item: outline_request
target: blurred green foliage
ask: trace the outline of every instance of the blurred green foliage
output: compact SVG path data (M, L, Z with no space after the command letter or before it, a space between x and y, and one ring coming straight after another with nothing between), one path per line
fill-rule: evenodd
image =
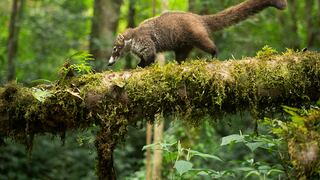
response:
M48 135L35 138L34 145L32 152L28 154L23 145L15 143L9 140L6 141L6 146L0 148L0 179L12 179L25 180L32 179L36 180L51 179L73 179L90 180L97 179L95 172L96 160L95 162L96 154L94 147L93 142L89 143L90 142L84 143L81 147L78 142L80 138L84 136L86 137L94 135L93 131L89 131L85 132L76 132L68 133L64 144L63 146L59 138Z
M53 80L57 78L58 70L63 64L65 58L80 50L87 50L88 44L88 36L90 32L90 23L92 12L92 1L45 0L44 0L42 1L27 1L23 16L19 39L18 55L16 60L17 76L17 81L25 83L28 83L33 80L42 78L44 79ZM4 15L0 18L6 23L1 23L0 40L1 44L0 49L1 64L0 69L0 82L4 82L6 75L6 45L6 41L8 33L8 24L10 13L11 1L0 1L0 10Z
M17 72L17 81L28 84L37 79L56 80L58 76L58 71L63 65L66 59L77 52L88 50L91 21L93 13L93 0L27 0L20 31L18 55L16 60ZM61 143L57 138L43 137L36 137L34 148L30 157L21 145L6 140L7 146L0 148L0 179L96 179L95 172L96 157L94 143L95 132L86 131L79 133L70 133L67 137L65 145L61 147ZM252 119L248 112L228 116L214 124L205 123L196 128L185 127L180 121L167 122L165 136L167 142L180 142L183 148L216 155L228 163L218 163L209 159L194 158L192 162L193 167L202 167L216 171L231 170L235 168L252 166L248 169L243 168L233 174L238 176L252 178L260 172L251 167L257 168L266 164L260 162L266 162L276 164L281 162L274 158L274 153L267 153L268 149L259 148L252 152L253 146L258 147L262 144L252 144L250 149L245 143L241 142L226 146L220 146L222 137L232 134L238 134L240 129L244 134L250 134L253 128ZM289 9L283 12L272 9L265 10L260 14L237 25L216 33L213 36L219 50L219 59L226 59L239 58L243 56L254 56L256 52L266 45L273 47L281 52L286 48L303 48L308 46L308 35L305 6L307 1L295 1L295 8L289 4L289 8L293 8L295 19ZM145 170L144 163L144 151L141 150L145 142L145 131L130 128L126 144L120 144L115 153L116 170L119 179L144 179ZM243 0L194 0L194 5L190 6L187 0L169 0L169 10L187 11L191 9L195 12L203 14L215 13ZM11 0L0 0L0 84L5 84L7 71L7 48L8 28L11 10ZM135 25L152 16L152 0L135 0ZM127 27L129 0L124 0L121 8L119 25L117 32L122 32ZM163 175L168 178L173 172L172 163L165 160ZM310 13L314 21L320 21L319 11L320 5L316 4ZM319 36L309 49L320 50ZM207 55L196 50L192 54L192 58L202 57ZM161 14L161 1L156 0L156 14ZM118 70L123 68L125 61L121 60L114 69ZM169 60L174 58L171 52L165 55ZM86 71L89 67L79 67ZM252 143L257 143L256 139L251 139Z

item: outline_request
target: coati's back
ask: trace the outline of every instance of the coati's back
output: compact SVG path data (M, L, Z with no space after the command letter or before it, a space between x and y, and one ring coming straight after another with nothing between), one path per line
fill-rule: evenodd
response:
M148 28L152 27L154 39L159 51L163 51L170 50L174 49L183 45L191 44L190 39L190 35L194 32L198 31L199 33L202 31L207 31L206 26L202 19L200 15L195 14L186 12L166 12L157 17L151 19L143 22L139 27L148 27Z
M183 26L186 28L183 30L187 30L190 28L196 28L195 25L205 26L208 31L217 31L240 22L255 14L259 12L267 7L272 6L278 9L282 10L286 8L287 4L287 0L247 0L239 4L212 15L200 15L187 12L167 12L162 14L158 17L149 19L145 22L152 21L158 22L153 25L159 25L163 28L174 26Z
M139 26L146 26L152 27L155 38L156 43L159 51L173 50L174 49L184 45L191 45L194 43L193 38L195 37L199 38L202 34L206 35L210 32L217 31L240 22L257 13L269 6L277 7L275 8L280 9L284 9L287 5L286 0L249 0L231 7L216 14L210 15L199 15L187 12L167 12L162 14L158 17L152 18L144 22Z

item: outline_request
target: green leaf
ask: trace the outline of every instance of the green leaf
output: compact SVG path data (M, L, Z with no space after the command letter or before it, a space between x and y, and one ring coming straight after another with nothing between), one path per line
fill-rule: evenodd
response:
M208 173L204 171L201 171L197 173L197 175L202 176L209 176L209 174Z
M53 83L49 80L45 79L37 79L30 82L35 83L40 83L38 84L43 83L49 84Z
M246 145L253 153L257 148L262 147L264 147L262 146L266 143L260 142L256 142L252 143L246 143Z
M283 173L285 172L279 169L272 169L268 171L267 175L270 175L272 173L280 173L278 174Z
M194 156L199 156L205 159L208 158L214 159L219 161L223 161L217 156L216 156L209 154L203 153L193 150L187 150L191 153L191 157Z
M180 176L185 173L192 169L193 165L191 162L186 161L182 160L177 160L179 161L176 161L174 166L180 175Z
M284 111L291 115L292 116L298 116L299 117L300 116L299 111L300 113L300 109L295 108L287 106L282 106Z
M263 166L259 166L258 169L261 173L265 174L269 173L268 172L271 168L272 167L265 165L261 165Z
M238 134L234 134L232 135L226 136L222 138L222 141L221 146L228 145L231 143L237 142L235 143L241 142L245 142L244 138L245 137Z
M170 143L164 142L162 143L160 143L161 149L165 151L170 152L170 149L169 148L173 147L177 142Z
M53 94L48 91L42 90L37 88L33 88L33 95L38 101L43 102L44 102L46 98L52 96L52 95Z
M247 174L245 177L245 179L252 175L255 175L259 177L261 176L259 172L255 170L253 171L251 171L248 173Z
M154 144L150 144L143 146L142 150L145 150L149 148L153 148L157 145L159 144L157 143L152 143Z
M234 170L241 171L250 171L254 170L254 168L248 167L239 167L241 168L237 168Z

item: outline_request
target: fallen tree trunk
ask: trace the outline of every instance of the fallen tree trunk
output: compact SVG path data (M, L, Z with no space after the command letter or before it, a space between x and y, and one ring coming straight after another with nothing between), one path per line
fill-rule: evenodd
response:
M156 65L148 68L122 72L106 72L66 78L53 85L48 86L42 85L32 88L28 88L15 84L9 84L0 89L0 134L22 141L31 147L33 136L37 134L46 133L60 134L64 136L65 131L80 128L85 128L95 124L101 127L101 131L97 134L96 145L99 159L98 172L100 179L115 179L112 154L116 144L123 139L127 132L127 127L143 120L154 121L154 115L163 112L164 116L172 114L182 116L185 121L190 124L199 123L202 117L209 115L216 118L226 113L231 113L242 110L249 109L253 112L265 113L282 105L299 105L317 100L320 96L320 54L315 52L302 52L297 53L288 51L282 55L262 54L255 58L248 58L238 61L234 60L221 62L217 61L206 62L201 60L184 63L180 65L172 63L162 67Z

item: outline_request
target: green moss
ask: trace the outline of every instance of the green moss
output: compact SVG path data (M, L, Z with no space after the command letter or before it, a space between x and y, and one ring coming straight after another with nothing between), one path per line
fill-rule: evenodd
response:
M36 87L51 94L39 101L35 98L32 90L13 84L0 89L0 114L9 114L10 118L2 120L0 126L7 136L15 137L22 136L26 139L32 139L33 135L47 132L63 135L68 130L87 127L93 124L99 125L101 129L96 145L101 157L108 157L117 143L123 141L129 124L135 124L139 121L145 120L153 122L155 114L162 113L166 116L173 115L183 117L186 125L195 126L202 122L203 117L210 116L216 119L228 113L249 109L255 117L264 112L266 108L271 109L279 107L283 104L294 105L302 105L320 97L320 54L313 52L295 52L289 51L280 55L267 48L257 56L260 58L246 58L240 61L230 60L225 62L196 60L180 64L170 63L164 66L154 65L144 69L139 68L126 72L108 72L67 77L48 89L44 87Z
M6 85L4 89L0 95L0 113L3 118L0 118L1 122L0 131L6 136L14 138L16 140L26 144L29 149L31 149L32 140L33 138L33 134L29 132L28 121L24 116L26 111L31 105L35 101L29 88L25 88L15 83L11 83Z
M249 58L239 61L218 62L218 61L208 62L200 60L185 62L180 65L171 62L165 66L154 65L145 69L138 69L125 73L105 72L74 77L62 84L54 85L50 93L55 94L44 102L36 102L27 112L27 117L31 119L35 116L41 117L33 121L38 121L42 124L52 123L46 130L52 128L51 132L59 131L58 124L64 124L62 130L76 128L79 122L90 122L97 118L99 124L106 124L120 118L128 119L122 123L125 129L128 123L134 123L143 118L152 121L155 114L162 112L166 115L179 114L191 124L195 124L208 114L214 117L248 108L255 113L267 106L289 100L298 102L307 101L312 97L308 95L310 88L319 87L319 60L319 54L312 52L305 53L288 51L282 55L278 55L273 51L267 48L263 52L259 59ZM57 109L61 114L50 114L50 109ZM67 121L57 120L61 117L66 117ZM11 93L2 93L3 95L9 97ZM82 117L78 117L81 113ZM50 116L60 117L55 118Z
M258 58L265 59L269 58L274 55L277 55L278 53L276 50L271 47L267 45L263 47L262 50L261 50L256 53L256 57Z

